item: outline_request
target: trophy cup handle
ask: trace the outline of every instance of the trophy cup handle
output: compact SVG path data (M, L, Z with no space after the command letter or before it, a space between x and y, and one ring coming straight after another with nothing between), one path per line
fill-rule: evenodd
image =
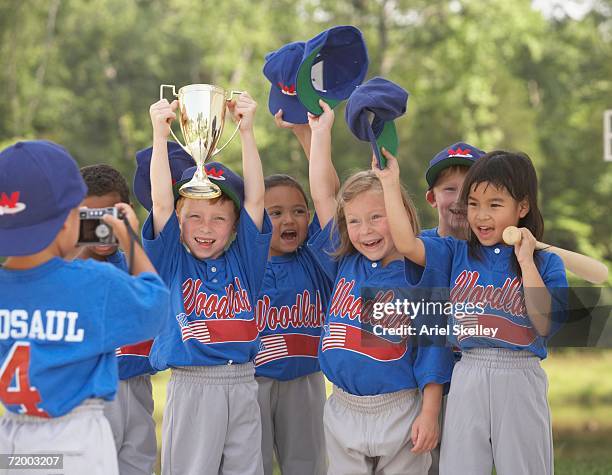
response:
M238 131L241 123L241 120L239 120L234 131L230 137L224 145L219 148L214 150L210 157L212 157L216 155L222 151L233 139ZM230 90L229 97L225 99L227 100L225 101L230 101L233 97L234 95L238 95L243 93L243 91L232 90L231 92Z
M164 99L164 89L167 88L171 88L172 90L172 94L174 97L178 97L178 95L176 91L175 85L171 85L163 84L161 85L160 86L160 100ZM185 147L177 137L170 126L170 132L176 143L178 143L185 152L191 156L191 155L190 151Z

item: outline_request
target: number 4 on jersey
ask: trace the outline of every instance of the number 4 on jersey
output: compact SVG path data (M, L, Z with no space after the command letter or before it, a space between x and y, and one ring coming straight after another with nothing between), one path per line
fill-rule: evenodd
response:
M28 342L18 342L13 345L0 369L0 398L5 405L20 405L22 409L21 413L34 416L45 417L50 417L45 411L37 407L37 404L41 402L41 398L40 394L36 388L30 386L29 379L30 353L30 346ZM14 386L11 388L11 383L14 379Z

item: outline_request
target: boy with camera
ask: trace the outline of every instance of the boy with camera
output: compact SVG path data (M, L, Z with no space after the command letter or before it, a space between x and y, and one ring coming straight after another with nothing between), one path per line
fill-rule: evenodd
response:
M101 221L110 227L133 262L133 277L110 266L89 259L70 261L78 254L79 226L79 209L87 191L77 165L65 149L48 141L29 141L18 143L0 152L0 255L8 257L0 271L0 399L8 411L0 420L0 454L53 454L57 457L38 457L39 462L53 462L49 469L63 468L63 474L118 474L115 445L109 424L103 413L103 400L112 400L117 390L116 348L152 338L158 333L162 317L168 308L168 292L140 245L134 245L132 251L127 227L123 221L111 215L101 216ZM129 205L120 203L115 206L134 230L138 228L137 218Z
M157 455L157 443L153 415L154 405L150 375L155 372L149 362L149 353L152 343L152 339L142 342L122 347L116 350L119 374L119 386L116 398L106 404L104 412L111 426L116 447L120 475L149 475L153 472ZM112 210L116 203L130 203L130 198L128 185L124 177L114 168L104 163L81 168L81 173L88 190L82 206L88 209L79 210L83 217L89 216ZM119 249L115 238L100 226L97 219L85 220L81 219L81 244L87 243L78 257L84 259L88 258L109 263L128 273L128 265L123 252Z

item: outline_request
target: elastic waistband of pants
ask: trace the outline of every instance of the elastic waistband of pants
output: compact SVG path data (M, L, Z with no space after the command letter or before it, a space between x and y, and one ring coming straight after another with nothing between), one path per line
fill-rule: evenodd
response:
M188 380L191 382L198 382L208 384L237 384L250 382L254 380L255 369L253 363L249 362L250 363L225 365L207 366L197 366L172 368L171 378L178 381L183 380Z
M398 407L403 403L410 402L418 401L419 394L417 389L407 389L385 394L369 396L359 396L351 394L334 385L333 388L333 395L335 399L346 407L361 413L374 414L385 412Z
M540 367L540 358L529 351L522 350L518 351L500 348L472 348L472 349L463 350L461 360L467 364L481 367L507 369L518 369Z
M52 423L64 421L84 414L85 413L93 413L98 412L103 415L104 405L104 400L97 398L91 398L85 400L66 414L58 417L47 418L22 414L17 414L10 411L6 411L4 417L10 420L19 422L38 423L52 424Z

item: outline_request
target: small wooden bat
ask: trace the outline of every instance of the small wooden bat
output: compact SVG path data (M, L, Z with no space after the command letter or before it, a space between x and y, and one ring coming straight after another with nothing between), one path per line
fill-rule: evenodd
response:
M600 284L604 282L608 279L608 269L606 265L594 258L537 241L536 244L536 250L545 250L557 254L562 260L567 269L579 277L589 282L596 284ZM521 241L522 235L518 228L514 226L509 226L504 231L502 237L506 244L511 245Z

